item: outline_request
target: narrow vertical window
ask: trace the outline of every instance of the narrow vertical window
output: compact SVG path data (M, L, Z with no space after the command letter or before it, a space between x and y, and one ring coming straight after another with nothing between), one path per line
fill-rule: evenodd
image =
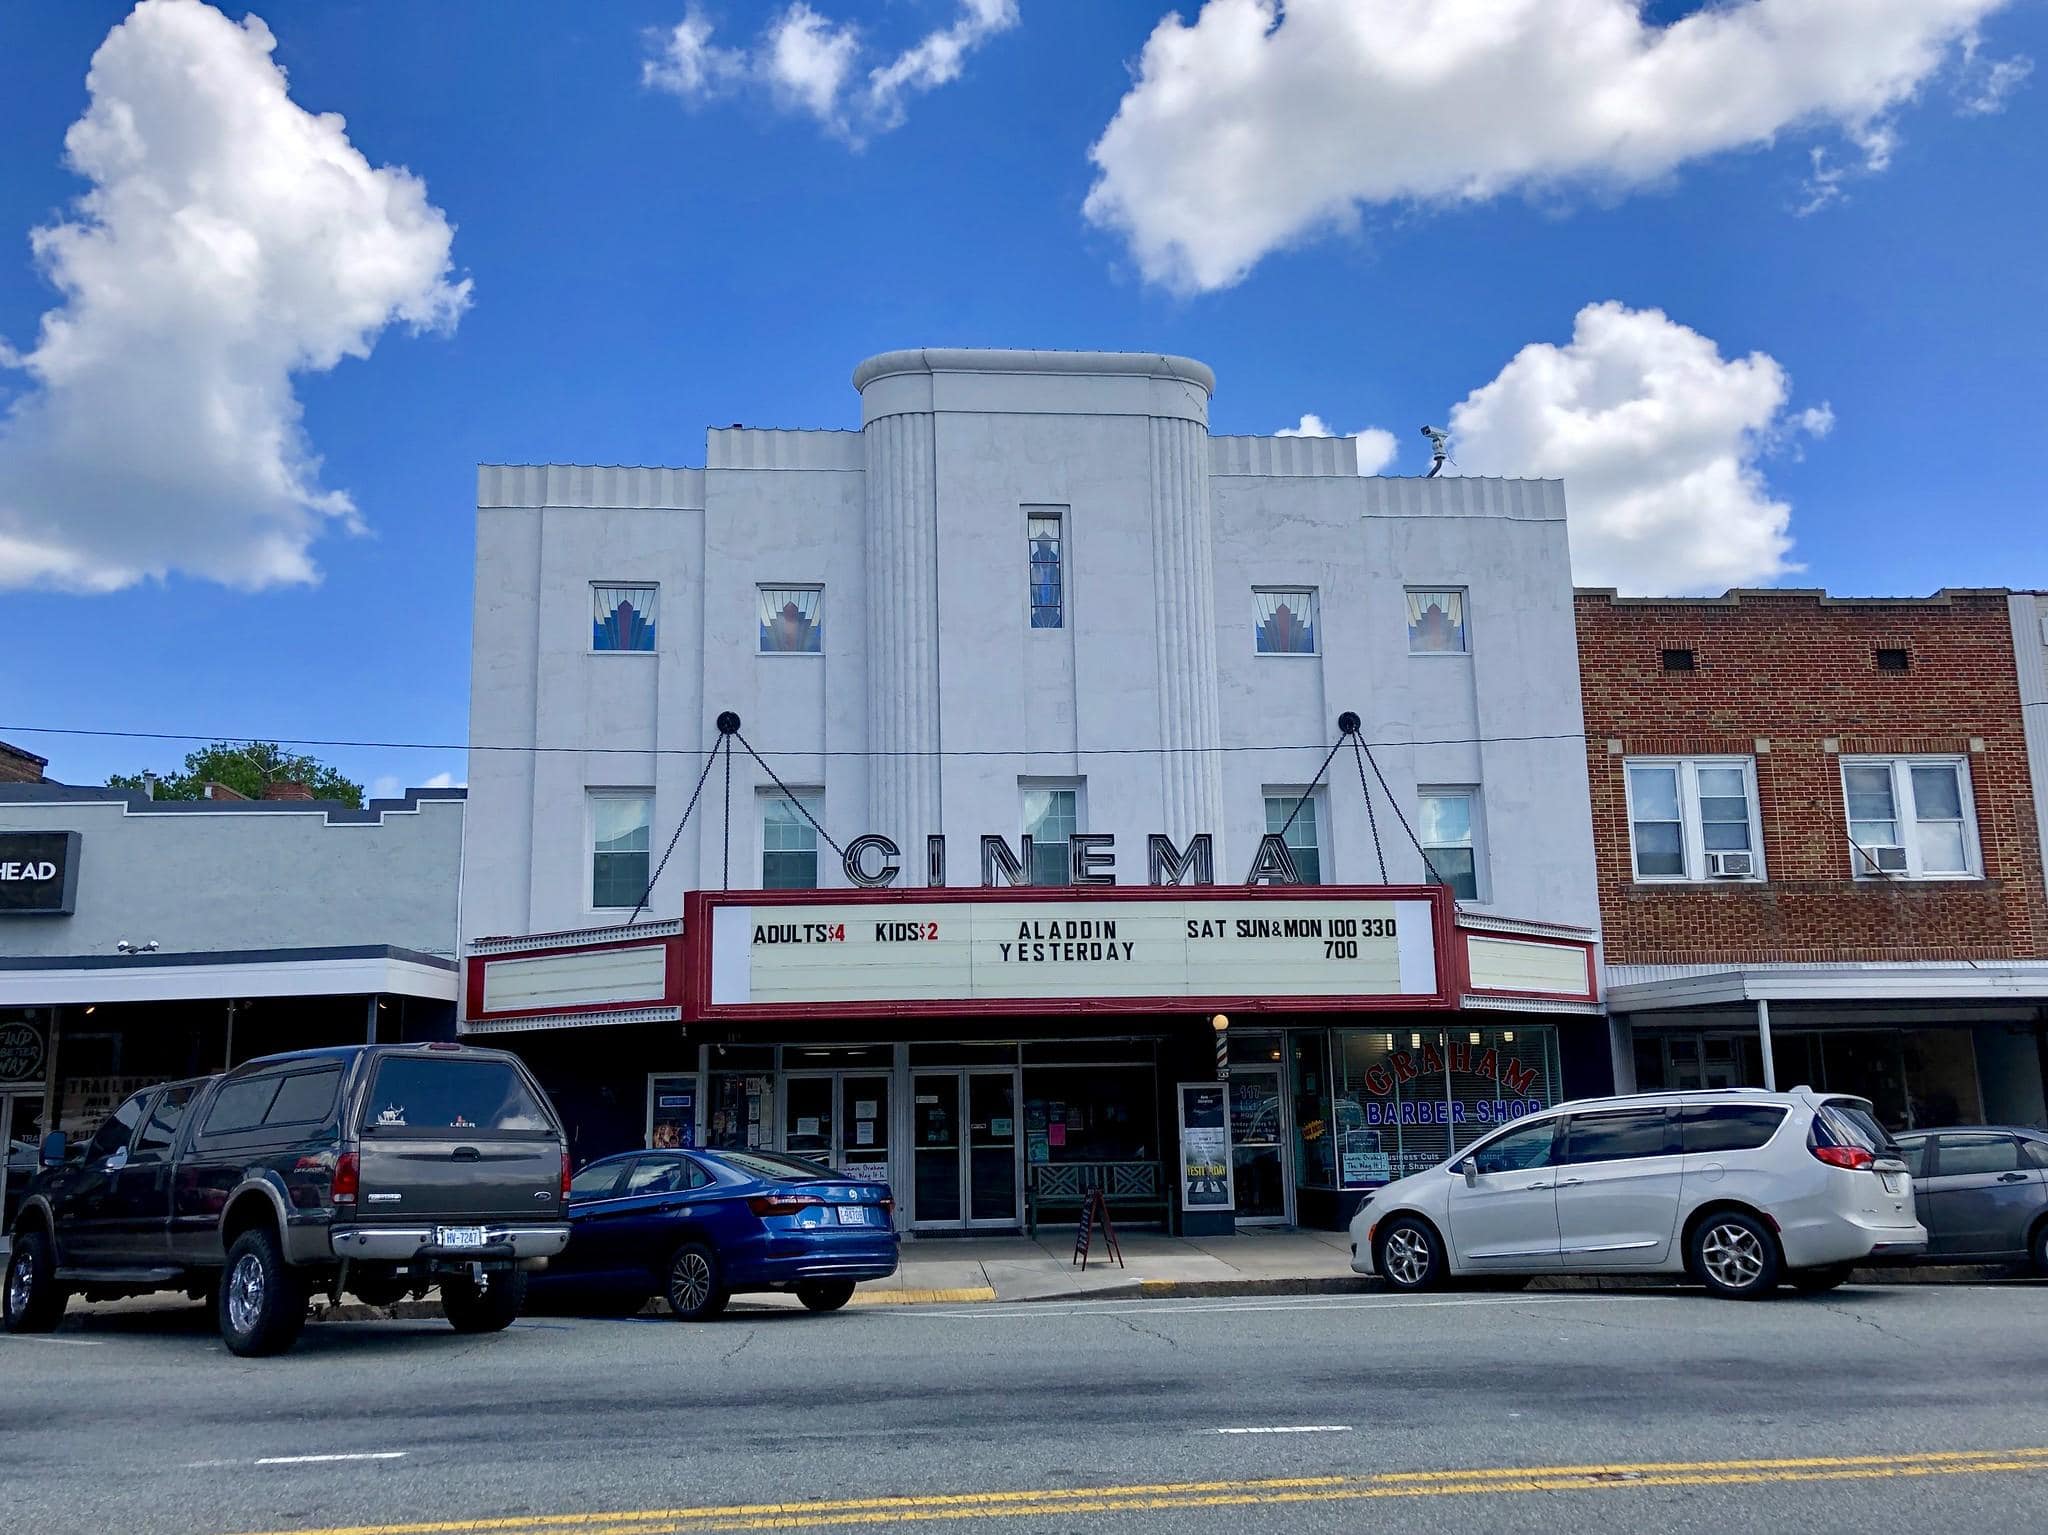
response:
M1468 650L1464 591L1454 589L1409 589L1406 594L1409 649L1412 654L1463 654Z
M1071 788L1027 788L1022 792L1023 830L1033 841L1031 876L1034 885L1045 886L1063 885L1070 882L1070 839L1078 829L1078 792Z
M1254 590L1256 621L1256 652L1260 654L1316 654L1318 644L1316 591L1312 588L1266 588Z
M1627 777L1635 868L1637 879L1686 878L1687 868L1679 790L1679 769L1674 765L1630 766Z
M652 795L634 791L592 791L588 799L591 840L590 888L592 909L632 908L640 902L649 885Z
M794 800L779 793L761 796L762 840L762 889L816 889L819 881L817 828L813 821L822 815L822 798L814 793L798 792Z
M1426 859L1438 880L1448 885L1457 899L1478 899L1478 868L1473 821L1473 796L1466 792L1432 791L1419 796L1420 823L1418 833Z
M594 585L593 650L601 652L651 652L655 649L657 588L650 585Z
M822 589L818 587L764 587L759 588L759 652L763 654L816 654L822 651Z
M1267 833L1282 834L1301 882L1307 884L1323 884L1320 855L1317 795L1312 793L1303 800L1299 791L1268 791L1264 799ZM1298 801L1300 812L1294 813Z
M1063 518L1059 513L1031 513L1027 523L1027 546L1031 628L1037 629L1063 628L1065 605Z

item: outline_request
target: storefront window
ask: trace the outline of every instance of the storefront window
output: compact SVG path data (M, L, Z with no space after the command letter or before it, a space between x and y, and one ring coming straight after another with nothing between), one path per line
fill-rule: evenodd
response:
M1156 1122L1156 1073L1150 1065L1100 1065L1083 1067L1024 1067L1024 1125L1027 1160L1033 1164L1111 1161L1154 1161L1161 1155Z
M696 1145L696 1078L692 1076L651 1076L649 1080L649 1097L648 1146L659 1149L690 1147Z
M1431 1167L1497 1126L1550 1106L1559 1098L1556 1031L1542 1025L1531 1028L1334 1030L1335 1111L1337 1170L1346 1188L1375 1186Z
M1292 1034L1290 1049L1296 1147L1296 1178L1301 1186L1329 1188L1336 1185L1337 1144L1331 1121L1331 1087L1328 1067L1327 1036L1321 1031Z
M706 1142L710 1148L738 1150L775 1148L773 1078L764 1074L714 1073L710 1079Z

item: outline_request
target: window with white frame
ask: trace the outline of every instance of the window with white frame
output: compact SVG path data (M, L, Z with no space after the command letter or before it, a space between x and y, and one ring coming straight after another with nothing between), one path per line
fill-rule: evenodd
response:
M650 584L592 583L594 606L592 648L596 652L651 653L655 648L658 587Z
M1299 789L1268 789L1264 797L1266 832L1281 834L1295 865L1296 872L1303 884L1322 884L1323 878L1320 838L1319 793L1310 792L1305 799Z
M588 792L588 817L590 857L589 886L592 909L635 908L646 894L650 876L652 793L635 789L593 789Z
M1634 878L1638 881L1761 880L1765 877L1753 757L1630 759L1625 766Z
M1079 790L1075 787L1026 784L1021 787L1023 833L1033 841L1030 875L1034 886L1055 886L1070 883L1070 840L1078 829Z
M1027 516L1027 544L1029 587L1030 626L1035 629L1057 629L1064 626L1065 603L1063 516L1059 509L1033 509Z
M1315 588L1276 588L1254 588L1255 614L1255 646L1257 654L1316 654L1319 645L1317 595Z
M1967 761L1959 757L1844 758L1842 772L1852 868L1856 878L1952 879L1977 877L1981 869Z
M822 587L761 586L759 590L759 652L763 654L819 654L822 649Z
M1466 612L1466 592L1461 588L1409 588L1405 593L1409 648L1410 654L1464 654L1469 650Z
M1422 788L1418 794L1419 811L1417 833L1424 854L1437 879L1448 886L1457 899L1480 900L1483 867L1477 790L1469 787Z
M818 824L823 814L822 795L814 791L796 791L790 796L777 791L763 791L760 797L762 862L761 881L762 889L814 889L819 887Z

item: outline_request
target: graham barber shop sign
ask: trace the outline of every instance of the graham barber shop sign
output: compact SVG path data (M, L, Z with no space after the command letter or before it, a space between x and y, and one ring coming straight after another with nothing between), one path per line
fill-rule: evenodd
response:
M82 836L78 831L54 832L0 832L0 915L70 915L74 912Z

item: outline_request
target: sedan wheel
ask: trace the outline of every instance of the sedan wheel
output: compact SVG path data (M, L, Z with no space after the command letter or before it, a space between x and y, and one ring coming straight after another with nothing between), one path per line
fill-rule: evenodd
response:
M1780 1262L1773 1236L1757 1219L1741 1213L1731 1212L1711 1216L1694 1235L1692 1256L1695 1273L1712 1293L1729 1298L1755 1298L1768 1293L1779 1283Z
M705 1245L693 1242L682 1245L673 1256L667 1277L666 1294L672 1312L681 1320L702 1320L717 1316L725 1307L730 1294L723 1288L716 1255Z

